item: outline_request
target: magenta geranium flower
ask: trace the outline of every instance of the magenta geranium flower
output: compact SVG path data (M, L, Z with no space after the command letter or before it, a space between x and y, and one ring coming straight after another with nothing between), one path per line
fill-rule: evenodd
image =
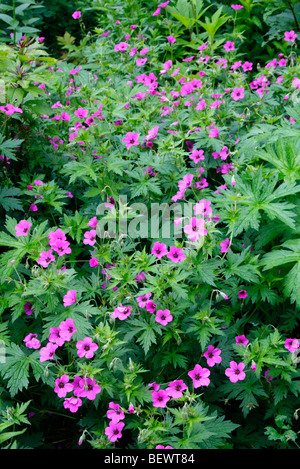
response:
M164 309L166 310L158 310L156 313L155 321L159 323L164 326L165 326L174 319L173 318L173 317L168 309Z
M93 228L96 228L97 226L98 221L96 216L92 218L91 218L87 224L89 226Z
M65 409L69 409L72 413L76 413L79 407L82 406L82 400L79 398L73 397L69 397L71 398L65 398L64 402L63 404Z
M123 422L118 422L116 423L112 421L109 424L109 426L105 428L105 433L110 441L114 443L117 439L122 437L122 433L121 432L123 429L125 425Z
M119 42L121 43L116 44L114 50L117 51L123 52L124 51L128 48L128 43L124 42Z
M101 388L100 385L96 384L95 377L93 380L89 377L85 378L82 378L82 382L80 384L81 389L80 397L86 397L90 400L94 400L95 399L97 394L101 392Z
M61 346L64 344L65 340L65 338L61 336L61 331L60 327L56 328L57 327L51 327L50 329L49 342L54 343L59 346Z
M169 253L167 255L168 258L175 263L177 263L185 260L186 258L185 253L184 255L183 250L182 248L178 248L174 246L173 245L170 249Z
M148 293L147 293L138 297L137 298L137 302L139 303L139 307L144 309L148 301L152 295L152 293L150 292Z
M158 259L160 259L164 256L168 254L167 246L163 243L157 242L155 242L152 249L151 254L155 255Z
M209 345L207 351L203 354L207 361L207 365L211 367L212 367L216 364L217 364L221 363L222 359L220 355L221 354L221 350L218 348L216 348L211 345Z
M69 318L64 321L62 321L59 327L59 333L61 338L65 340L63 341L70 341L72 336L77 330L77 329L74 324L74 322L72 318Z
M194 388L197 388L201 386L208 386L210 383L210 379L207 377L210 375L210 371L206 368L202 368L199 364L196 364L193 370L192 370L188 372L188 376L193 380L193 384Z
M90 111L87 110L82 108L78 108L78 109L74 111L74 113L78 118L83 119L87 117L88 116L88 112Z
M176 38L172 36L167 36L167 38L168 42L173 44L174 43L176 42Z
M187 234L189 239L192 241L196 241L198 240L200 236L204 236L208 233L207 232L206 228L204 228L205 224L205 220L202 218L199 219L195 217L192 217L189 222L189 224L184 226L184 230L185 234Z
M88 337L84 337L83 341L78 341L76 345L77 350L77 354L80 358L84 357L89 359L94 357L94 352L98 349L98 345L95 343L93 343L92 338Z
M57 252L58 256L62 256L66 254L70 254L71 252L71 248L69 247L70 243L68 241L64 240L57 239L50 242L52 243L50 244L52 249Z
M221 251L221 253L226 253L229 249L230 245L230 241L229 238L226 238L225 240L220 243Z
M243 371L246 365L242 362L238 364L234 361L230 361L230 367L225 369L225 375L230 378L229 379L232 383L236 383L239 380L244 380L246 376L245 372Z
M201 200L193 206L194 214L197 215L210 216L212 213L211 202L204 199Z
M63 298L63 303L65 307L70 306L75 303L76 303L76 290L69 290L65 296Z
M32 305L32 303L30 302L26 302L24 306L24 310L25 314L30 316L33 312L33 309L31 309Z
M199 161L204 160L205 160L204 151L205 150L199 149L201 150L194 149L190 155L189 154L189 158L193 159L193 160L195 164L199 163Z
M97 267L99 264L99 262L97 258L93 257L92 257L89 262L90 267Z
M30 334L25 337L23 341L24 342L25 342L26 347L32 349L39 349L41 345L40 341L37 338L36 340L37 334L30 333Z
M85 239L83 241L84 244L87 245L93 246L96 242L97 231L95 230L91 230L84 233L84 237Z
M296 339L287 338L289 339L286 339L284 347L292 353L293 353L299 348L300 344L298 340L298 339L294 338Z
M153 404L154 408L155 407L165 408L167 403L170 399L166 391L162 390L158 390L160 391L156 391L152 392Z
M248 295L246 290L240 290L238 293L238 297L241 299L243 299L247 297Z
M51 249L47 251L42 251L38 260L37 259L38 264L42 265L45 268L47 268L50 263L55 260L55 256L52 253L52 249Z
M155 304L151 301L147 301L146 306L146 310L151 313L154 313L156 308L156 304Z
M244 336L246 335L240 335L242 336L237 336L235 337L236 343L237 344L241 346L245 346L244 347L249 343L249 340Z
M173 447L169 445L165 446L161 445L157 445L156 448L157 449L173 449Z
M54 344L49 342L50 343L47 343L46 347L44 347L40 349L40 362L42 362L53 359L54 358L55 350L57 349L58 345Z
M72 15L73 19L77 19L81 18L81 12L79 11L75 11Z
M130 306L124 306L120 303L118 307L112 312L112 317L117 318L120 320L125 320L130 315L132 311L132 307Z
M107 418L111 420L112 420L112 422L116 423L125 418L125 415L121 408L119 404L115 404L114 402L110 402L109 405L109 409L111 409L107 411Z
M296 39L298 35L292 30L290 31L286 31L284 34L284 40L290 42L295 42L295 38Z
M240 100L240 99L244 98L244 89L243 87L239 88L235 87L233 90L232 94L231 92L231 97L236 101Z
M226 51L230 51L235 49L234 42L228 41L223 45L223 46Z
M131 146L135 145L139 145L139 139L138 141L139 134L137 133L128 132L126 136L121 141L126 143L126 147L128 150Z
M58 377L55 381L55 386L54 390L60 398L65 397L67 393L73 391L73 384L69 383L69 376L64 374L59 379Z
M182 391L186 390L187 389L187 385L182 381L184 380L177 380L170 382L166 390L166 392L168 395L169 396L176 399L182 397Z
M18 237L22 236L26 236L28 234L29 230L32 225L32 223L27 221L23 219L15 226L16 236Z

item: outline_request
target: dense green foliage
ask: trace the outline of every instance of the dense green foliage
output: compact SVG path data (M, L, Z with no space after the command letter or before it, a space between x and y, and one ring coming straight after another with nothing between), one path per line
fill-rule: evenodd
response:
M298 55L300 2L240 0L238 10L229 1L173 0L164 4L120 0L77 2L75 7L65 2L3 1L0 6L0 226L0 444L2 448L78 448L103 448L151 449L161 445L179 449L297 448L299 444L300 374L299 370L300 246L300 62ZM113 402L124 416L116 442L109 433ZM68 395L60 394L60 378L67 376L72 384ZM87 356L82 341L88 337L95 346L93 354ZM80 393L71 396L78 376ZM157 388L165 402L159 407ZM49 347L55 345L54 356L47 355ZM177 396L169 383L182 389ZM95 394L87 394L88 382ZM66 331L72 322L73 333ZM236 364L243 366L234 374Z

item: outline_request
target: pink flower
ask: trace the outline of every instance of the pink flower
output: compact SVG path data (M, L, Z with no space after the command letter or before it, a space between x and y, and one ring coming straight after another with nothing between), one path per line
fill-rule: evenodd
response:
M99 262L97 258L93 257L92 257L89 262L90 267L97 267L99 264Z
M149 386L149 390L152 392L154 391L158 391L160 387L160 385L155 382L151 383L149 383L148 386Z
M194 205L193 210L194 210L194 214L197 215L210 216L212 213L211 202L204 199L203 199L198 202L198 203Z
M207 234L207 230L204 228L205 222L206 221L202 218L199 219L193 216L190 220L189 224L184 226L184 231L188 236L191 241L196 241L198 240L200 236L204 236Z
M242 299L247 297L247 295L248 295L246 290L240 290L238 293L239 298Z
M53 344L49 342L50 343L47 343L46 347L44 347L40 349L40 362L42 362L53 359L54 357L55 351L59 345Z
M134 407L132 403L131 402L128 408L129 413L134 413L135 411Z
M296 77L292 80L292 83L296 88L300 88L300 78Z
M175 43L176 42L176 38L172 36L167 36L167 39L169 43Z
M245 7L243 6L238 4L236 5L231 5L231 9L232 8L235 10L239 10Z
M84 237L85 239L83 241L84 244L87 245L93 246L96 242L96 238L97 232L96 230L91 230L84 233Z
M175 263L177 263L185 260L186 258L185 253L184 255L183 250L182 248L178 248L174 246L173 245L170 249L169 253L167 255L168 258Z
M65 338L60 336L61 331L60 327L56 328L57 327L51 327L50 330L49 342L54 343L59 346L61 346L64 344L65 340Z
M100 385L96 384L95 377L93 380L89 377L85 378L82 378L80 385L81 388L80 397L86 397L90 400L94 400L95 399L97 394L101 392L101 388Z
M66 254L70 254L71 252L71 248L69 247L70 243L68 241L64 240L57 239L53 241L51 241L51 248L55 251L56 251L59 256L62 256Z
M38 260L37 259L38 264L42 265L45 268L47 268L50 263L55 260L55 256L53 255L52 254L52 249L51 249L47 251L42 251Z
M98 345L95 343L93 343L92 338L88 337L84 337L83 341L78 341L76 345L77 350L77 354L80 358L84 357L89 359L94 357L94 352L98 349Z
M68 409L73 413L77 412L78 408L82 405L82 400L79 398L73 397L69 397L71 398L65 398L63 405L65 409Z
M222 360L221 355L220 357L221 351L219 348L215 348L211 345L209 345L207 351L203 354L207 361L207 365L211 367L212 367L216 364L219 364Z
M146 306L146 310L151 313L155 313L154 312L156 308L156 304L155 304L151 301L147 301Z
M234 42L228 41L223 45L223 46L226 51L234 50L235 48L234 46Z
M125 320L130 315L132 311L132 307L130 306L122 306L121 302L120 304L112 313L112 317L117 318L120 320Z
M25 337L23 341L24 342L25 342L26 347L32 349L39 349L41 345L40 341L37 338L36 340L37 334L30 333L30 334Z
M168 395L169 396L176 399L182 397L182 391L186 390L187 389L187 385L182 381L184 380L176 380L171 382L166 390L166 392Z
M240 100L240 99L244 98L244 88L239 88L235 87L233 90L232 94L231 92L231 97L236 101Z
M123 422L120 422L116 423L112 421L111 421L108 427L105 428L105 433L110 441L114 443L117 439L122 437L122 433L121 432L125 425Z
M38 211L38 209L37 205L33 204L30 205L30 210L36 212L34 211Z
M77 19L81 18L81 12L79 11L75 11L72 15L73 19Z
M92 218L91 218L87 224L89 226L93 228L96 228L98 221L97 222L97 218L96 216Z
M159 126L155 126L155 127L149 130L147 136L144 138L147 140L153 140L157 135L159 128Z
M168 445L169 446L158 445L157 444L156 449L173 449L173 447Z
M210 371L206 368L202 368L199 364L196 364L193 370L192 370L188 372L188 376L193 380L193 384L194 388L197 388L201 386L208 386L210 383L210 379L207 377L210 375Z
M225 369L225 375L230 378L229 379L232 383L236 383L239 380L244 380L246 376L245 372L243 371L246 365L242 362L238 364L234 361L230 361L230 367Z
M219 136L219 130L215 127L214 127L210 130L209 134L209 138L214 138Z
M121 42L115 46L114 50L117 51L123 52L124 51L128 48L128 43L124 42Z
M33 312L32 308L31 310L32 304L31 302L26 302L24 306L24 311L26 315L31 315Z
M295 42L295 40L297 36L297 34L292 30L290 31L286 31L284 34L284 40L290 42Z
M153 403L153 407L156 407L165 408L167 403L170 399L166 391L162 390L158 390L160 391L156 391L152 392Z
M225 240L220 243L221 249L221 253L226 253L229 249L230 245L230 241L229 238L226 238Z
M249 71L253 70L252 69L253 63L246 61L243 65L242 63L242 67L244 72Z
M142 66L146 64L144 63L146 63L148 59L146 58L139 58L136 60L136 65L138 66Z
M64 321L62 321L59 327L59 331L60 337L66 341L70 341L72 336L77 330L77 328L75 327L73 319L69 318Z
M18 237L22 236L26 236L28 234L29 230L32 225L32 223L27 221L23 219L15 226L16 236Z
M126 143L126 147L128 150L131 146L135 145L139 145L139 139L138 141L139 134L137 133L128 132L126 136L121 141Z
M157 8L157 10L151 15L154 16L158 16L161 12L161 8Z
M76 303L76 291L74 290L69 290L65 296L63 298L63 303L65 307L69 306L75 303Z
M284 347L292 353L293 353L299 348L300 344L298 340L297 339L293 339L289 338L290 339L286 339Z
M107 411L107 418L111 420L112 422L117 423L125 418L125 414L124 413L121 409L119 404L115 404L114 402L110 402L109 405L109 409L111 409Z
M85 109L81 108L78 108L74 113L78 118L82 119L87 117L89 111Z
M201 150L194 149L190 155L189 154L189 158L193 159L193 160L195 164L199 163L200 160L205 160L204 151L205 150L199 149Z
M168 309L164 309L166 310L158 310L156 313L155 321L159 323L164 326L165 326L174 319L173 318L173 317Z
M56 379L55 382L55 386L54 390L60 398L65 397L67 393L73 391L73 384L69 383L69 376L64 374L61 377Z
M155 255L158 259L160 259L164 256L168 254L168 251L166 246L164 243L156 242L155 242L152 249L151 254Z
M147 293L141 296L137 297L137 302L139 303L139 307L142 308L144 308L146 305L148 301L152 295L152 293L150 292L148 293Z
M245 346L244 347L249 343L249 340L244 336L246 335L240 335L242 336L237 336L235 337L236 343L237 344L241 346Z

